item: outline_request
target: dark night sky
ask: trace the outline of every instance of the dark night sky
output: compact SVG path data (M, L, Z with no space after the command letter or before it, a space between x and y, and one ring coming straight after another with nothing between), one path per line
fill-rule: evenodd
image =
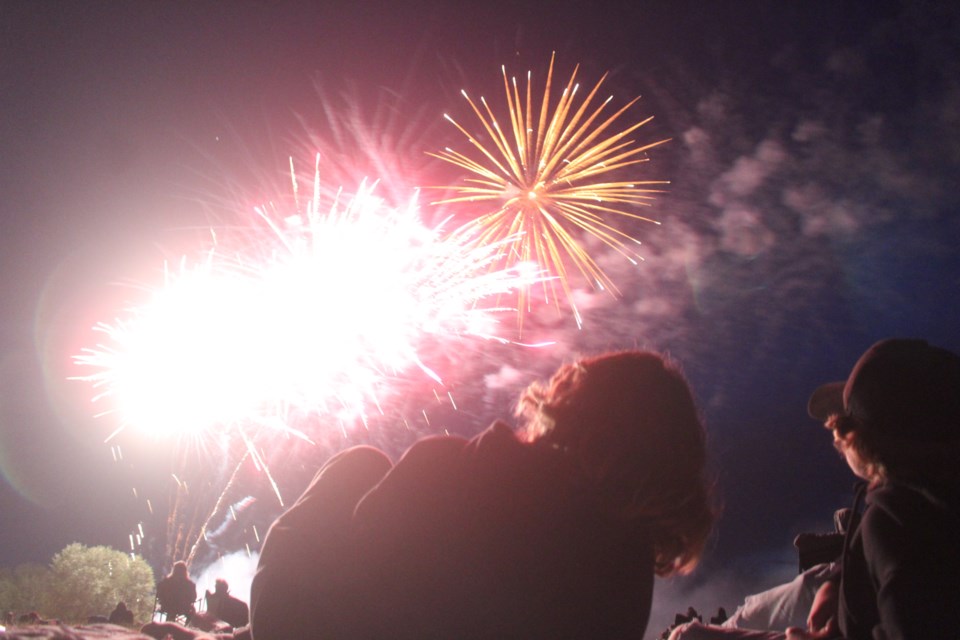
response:
M432 0L393 2L36 2L0 0L0 429L0 566L44 562L70 542L123 545L136 521L130 484L147 489L163 463L116 466L102 437L113 429L80 400L90 391L63 378L92 323L110 319L121 299L111 282L152 278L162 260L188 251L214 217L284 187L287 156L309 158L321 147L340 164L379 178L360 148L377 148L403 176L430 179L437 169L426 153L460 140L441 114L471 122L459 90L500 98L500 65L517 74L543 72L553 50L561 78L579 61L585 85L611 71L605 86L619 104L641 94L634 117L656 116L640 137L673 139L652 153L647 175L672 181L650 212L664 224L637 228L646 260L639 269L602 255L623 297L582 290L583 330L562 319L532 325L559 344L537 357L490 351L458 374L463 410L443 426L466 434L507 413L517 386L543 375L576 353L636 345L669 352L685 366L707 420L724 514L702 568L690 579L662 583L650 632L666 626L675 608L733 606L742 594L785 577L793 570L792 538L797 531L829 527L832 510L846 500L852 480L821 431L804 416L805 397L819 382L843 377L861 351L882 336L914 336L960 350L960 220L956 187L960 156L960 11L938 2L498 2L463 5ZM306 469L329 451L321 448L298 461Z

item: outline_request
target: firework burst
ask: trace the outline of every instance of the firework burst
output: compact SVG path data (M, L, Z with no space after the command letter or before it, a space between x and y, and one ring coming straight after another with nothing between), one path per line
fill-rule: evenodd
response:
M499 336L497 313L516 311L492 306L498 298L535 278L520 270L493 268L499 247L495 244L474 245L445 238L440 227L428 227L421 223L415 197L406 206L392 207L375 194L375 183L361 184L356 195L321 196L318 168L314 175L312 197L301 207L298 180L292 169L294 208L270 205L256 209L255 224L220 228L196 261L182 260L178 268L165 270L165 280L146 303L128 309L120 319L94 327L105 339L74 357L76 363L92 373L76 377L93 385L96 401L118 417L118 428L107 440L129 426L156 435L172 435L179 443L228 442L218 450L241 448L243 457L265 471L281 505L283 500L265 462L270 445L280 435L294 435L308 442L322 436L301 425L337 425L340 431L365 422L369 411L385 412L385 402L401 389L441 387L444 372L423 355L455 347L460 340L507 340Z
M96 327L108 340L84 351L74 361L96 371L82 377L98 390L97 399L109 398L122 426L133 425L154 432L193 432L216 426L286 422L291 410L340 415L360 415L379 403L392 382L413 368L438 385L442 378L419 355L426 342L467 338L498 339L496 313L504 309L485 307L484 302L529 283L533 276L516 269L490 269L501 249L496 243L470 244L443 238L440 229L422 225L414 198L408 206L392 208L374 194L375 184L363 184L352 198L336 199L322 212L318 178L314 181L314 195L301 212L285 217L281 208L271 205L256 209L260 223L232 239L219 237L195 264L181 263L179 270L167 270L165 283L146 304L130 310L126 317Z
M606 112L612 97L595 103L606 73L579 104L576 67L554 106L551 102L554 60L552 56L537 116L534 112L534 97L530 72L523 92L502 67L507 107L505 127L482 96L479 104L462 92L486 133L482 141L448 115L444 117L466 136L473 149L472 155L448 148L433 155L470 173L460 185L441 187L456 194L437 203L488 203L495 207L470 221L456 232L472 235L477 242L501 245L499 259L509 267L533 261L553 277L542 280L545 297L558 301L558 286L569 302L579 327L582 321L573 301L568 275L572 266L597 288L616 294L618 289L576 236L586 233L635 263L643 258L634 249L640 242L612 221L629 219L657 223L628 209L636 205L647 205L664 181L621 180L616 177L648 160L645 152L667 140L640 145L628 137L652 118L648 118L619 130L618 121L639 98L635 98L615 112ZM521 309L528 298L529 289L521 291Z

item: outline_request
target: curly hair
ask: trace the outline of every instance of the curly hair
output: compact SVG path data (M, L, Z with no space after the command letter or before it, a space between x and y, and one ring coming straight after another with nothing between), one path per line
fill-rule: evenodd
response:
M546 384L534 383L521 394L516 414L525 418L527 440L556 448L572 458L582 473L606 498L615 516L644 524L654 548L655 570L659 576L689 572L699 561L716 515L706 469L705 432L688 384L678 368L659 354L645 351L623 351L587 358L560 368Z

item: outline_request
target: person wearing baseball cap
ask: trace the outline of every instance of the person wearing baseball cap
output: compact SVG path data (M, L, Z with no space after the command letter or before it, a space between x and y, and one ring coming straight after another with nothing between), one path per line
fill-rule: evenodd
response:
M808 401L808 413L833 433L834 445L856 475L864 480L854 503L854 521L847 530L838 582L827 582L818 594L805 629L788 629L787 640L843 637L851 640L960 638L956 609L960 602L960 356L917 339L887 339L874 344L860 357L846 380L826 384L816 389Z

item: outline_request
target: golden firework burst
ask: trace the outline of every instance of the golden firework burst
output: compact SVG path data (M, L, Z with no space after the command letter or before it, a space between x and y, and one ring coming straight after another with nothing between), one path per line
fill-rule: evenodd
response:
M619 290L577 237L587 233L635 264L643 258L634 249L641 242L614 223L630 219L660 224L629 209L638 205L646 205L667 181L629 181L629 170L648 160L646 151L668 140L639 144L629 137L653 117L647 118L620 130L617 126L623 115L638 101L639 96L611 114L608 109L612 96L598 102L596 97L608 74L604 75L578 104L577 65L554 106L550 103L555 55L551 57L538 117L535 113L532 79L528 71L525 92L502 66L508 124L504 128L483 96L479 105L462 91L484 131L483 141L445 113L445 118L466 136L473 149L472 156L449 148L431 155L466 170L470 175L457 185L439 187L455 195L434 203L491 203L496 207L467 222L455 232L472 236L477 243L502 243L501 256L507 267L532 261L551 276L543 281L544 297L559 304L558 287L562 289L579 326L583 322L574 302L568 276L572 265L595 288L618 294ZM520 310L529 304L529 291L521 291Z

